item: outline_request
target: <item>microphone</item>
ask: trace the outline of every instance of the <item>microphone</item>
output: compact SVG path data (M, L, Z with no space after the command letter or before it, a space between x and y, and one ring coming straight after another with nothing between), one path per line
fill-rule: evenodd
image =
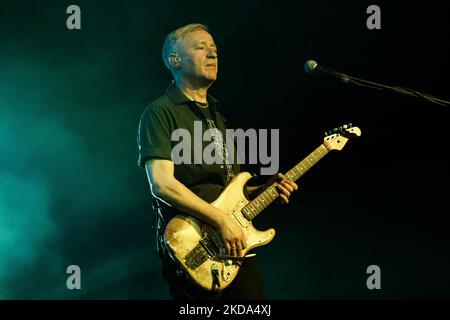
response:
M344 74L340 73L328 68L319 65L316 61L312 60L309 60L305 63L304 68L307 73L315 74L319 74L319 73L337 78L343 82L347 84L350 80L348 76Z
M359 87L364 87L379 90L390 91L420 98L433 103L444 106L450 106L450 101L443 100L438 98L431 95L425 94L409 88L396 86L390 86L358 78L341 73L335 71L326 67L320 66L315 60L309 60L305 63L304 68L307 73L314 74L322 74L336 78L345 83L350 83Z

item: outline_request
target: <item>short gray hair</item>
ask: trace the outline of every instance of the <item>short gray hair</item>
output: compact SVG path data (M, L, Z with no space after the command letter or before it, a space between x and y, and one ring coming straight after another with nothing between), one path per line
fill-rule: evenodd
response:
M209 32L208 26L198 23L192 23L179 28L173 31L167 35L163 44L162 49L162 57L164 64L170 71L171 67L169 61L169 56L175 51L173 51L178 41L185 38L188 33L199 30L203 30Z

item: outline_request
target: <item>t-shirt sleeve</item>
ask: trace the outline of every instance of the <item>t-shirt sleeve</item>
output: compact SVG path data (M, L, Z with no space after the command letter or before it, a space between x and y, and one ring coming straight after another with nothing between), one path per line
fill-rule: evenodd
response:
M171 154L170 125L168 115L160 108L147 107L143 113L140 120L137 133L138 155L138 167L145 168L145 162L150 159L164 159L171 160Z

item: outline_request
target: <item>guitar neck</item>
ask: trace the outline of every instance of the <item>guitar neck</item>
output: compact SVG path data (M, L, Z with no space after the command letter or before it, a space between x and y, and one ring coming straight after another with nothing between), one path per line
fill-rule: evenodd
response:
M280 195L276 188L276 182L270 186L253 200L246 205L241 211L244 216L249 220L253 219ZM289 179L295 182L298 179L318 162L322 158L328 153L327 148L322 144L285 174Z

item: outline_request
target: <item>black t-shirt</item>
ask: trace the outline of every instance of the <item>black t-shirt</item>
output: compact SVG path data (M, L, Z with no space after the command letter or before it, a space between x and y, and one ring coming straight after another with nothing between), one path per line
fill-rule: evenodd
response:
M226 141L226 120L216 109L217 100L208 94L208 109L203 109L194 102L189 100L176 86L172 85L167 89L166 93L149 104L142 114L139 125L137 139L139 149L138 160L138 166L145 168L145 162L150 159L161 159L172 160L172 148L183 140L171 141L171 135L174 130L182 128L187 130L191 137L191 164L182 163L174 165L174 176L178 180L201 198L208 202L214 201L220 194L229 179L230 168L235 175L240 169L239 164L226 165L226 163L214 164L206 164L201 154L201 163L194 163L194 140L201 141L203 151L212 141L202 141L203 133L212 125L221 131L224 140ZM194 129L194 121L202 121L200 135Z

